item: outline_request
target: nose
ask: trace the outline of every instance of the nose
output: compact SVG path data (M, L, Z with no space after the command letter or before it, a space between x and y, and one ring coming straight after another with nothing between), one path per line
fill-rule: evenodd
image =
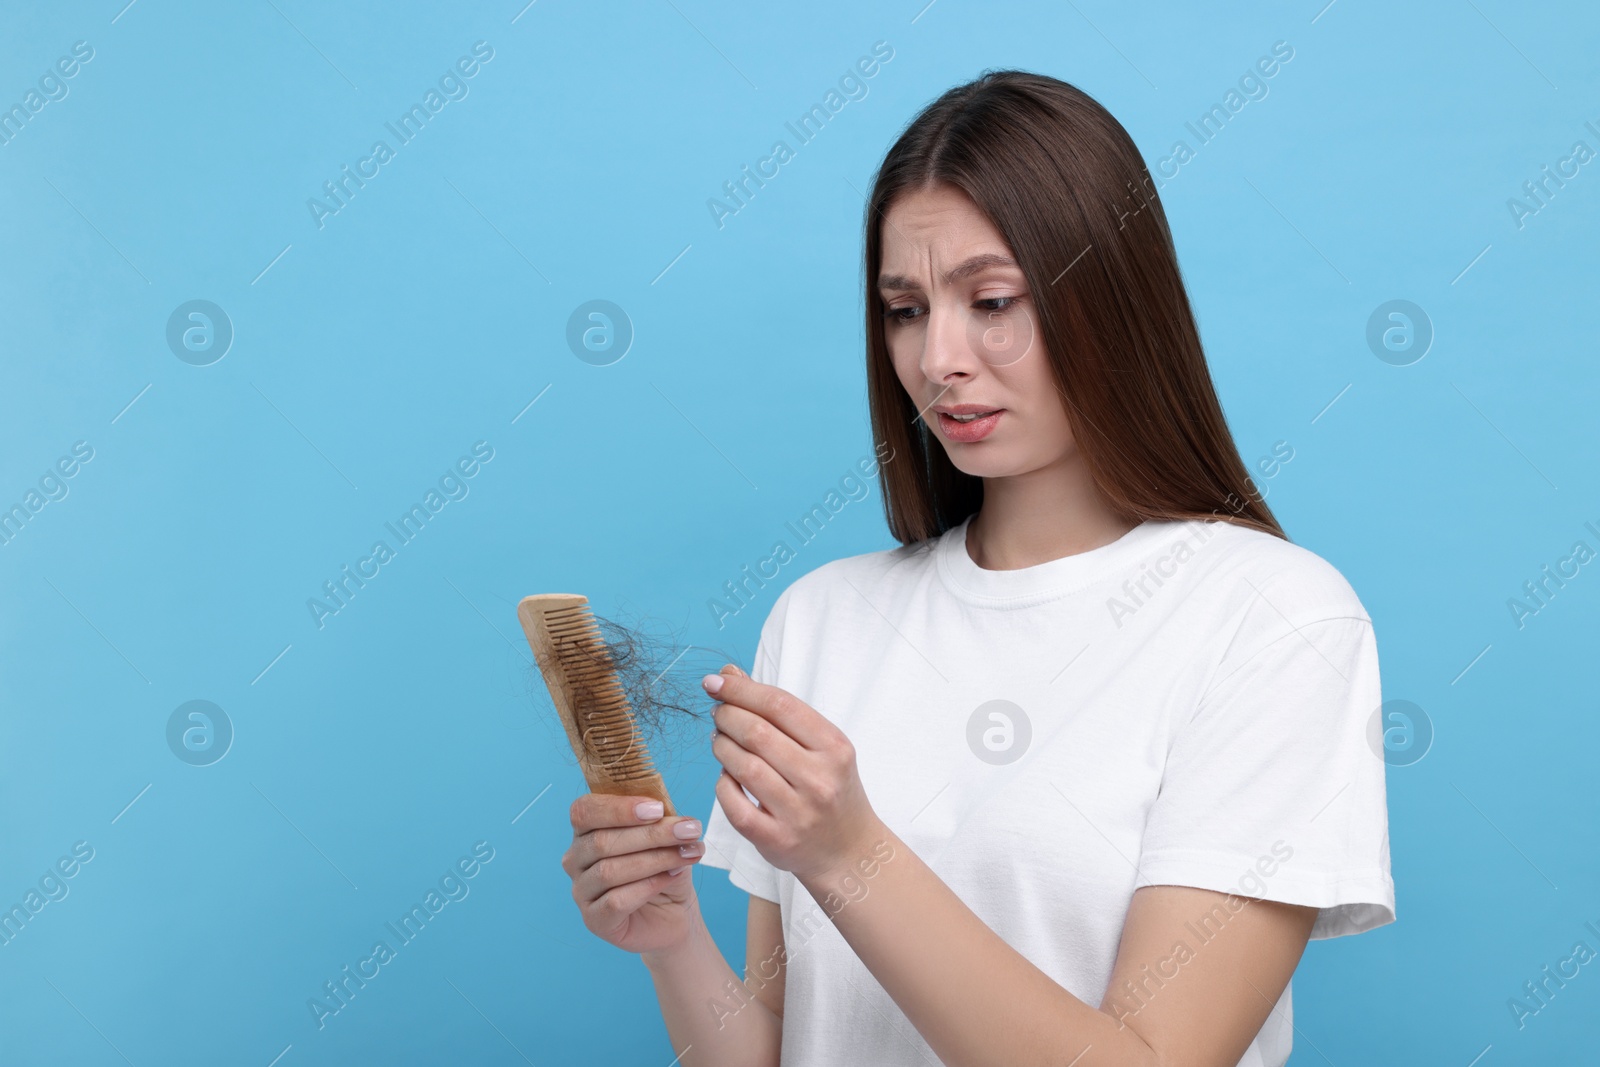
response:
M981 363L969 342L966 316L963 309L946 300L932 302L927 313L928 323L924 336L924 346L920 366L925 377L934 383L947 386L968 380L975 375Z

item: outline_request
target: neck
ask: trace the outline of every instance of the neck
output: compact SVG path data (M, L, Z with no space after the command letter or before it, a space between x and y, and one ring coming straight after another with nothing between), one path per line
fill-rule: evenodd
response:
M1075 453L1047 466L1022 474L999 478L984 478L983 506L968 525L966 544L968 554L979 567L991 570L1011 570L1035 565L1109 544L1130 531L1135 524L1119 516L1109 507L1095 485L1081 456Z

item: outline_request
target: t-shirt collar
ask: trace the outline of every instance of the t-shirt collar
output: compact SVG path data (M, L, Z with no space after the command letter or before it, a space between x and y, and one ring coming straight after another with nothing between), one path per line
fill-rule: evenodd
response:
M1114 541L1095 548L1015 570L991 570L982 568L970 557L965 543L971 516L941 535L935 546L936 565L943 583L958 597L973 603L1012 606L1048 599L1080 589L1133 564L1153 540L1183 523L1155 520L1145 520Z

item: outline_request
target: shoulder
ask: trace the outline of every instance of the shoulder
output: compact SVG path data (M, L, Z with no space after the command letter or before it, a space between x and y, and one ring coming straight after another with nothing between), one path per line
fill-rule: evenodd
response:
M1269 648L1297 634L1302 639L1293 645L1358 644L1371 638L1371 618L1356 591L1340 570L1319 554L1270 533L1226 521L1207 522L1172 523L1176 539L1187 533L1186 544L1197 544L1183 569L1192 571L1187 598L1174 619L1188 632L1205 635L1201 641L1215 672L1222 675Z
M1197 558L1208 557L1204 580L1216 591L1228 591L1237 606L1259 605L1278 610L1290 621L1305 622L1339 618L1351 618L1370 622L1370 617L1350 581L1330 562L1311 550L1267 532L1225 521L1186 525L1203 527L1210 539L1196 551Z
M776 599L762 631L780 632L786 619L820 618L825 614L832 614L852 604L862 607L880 602L880 597L892 594L892 589L912 583L932 565L934 549L940 538L935 537L920 542L836 559L822 563L791 582Z

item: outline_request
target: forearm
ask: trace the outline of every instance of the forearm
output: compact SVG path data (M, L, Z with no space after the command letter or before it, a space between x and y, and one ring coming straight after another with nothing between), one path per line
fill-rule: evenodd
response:
M900 839L879 822L870 838L879 856L892 848L892 859L877 864L869 881L862 881L855 856L825 874L799 880L831 917L842 936L947 1067L978 1067L1001 1062L1019 1067L1071 1064L1078 1067L1151 1067L1157 1060L1146 1044L1114 1018L1069 993L999 937Z
M674 949L640 954L651 975L674 1051L680 1053L682 1067L776 1067L779 1061L781 1019L755 998L724 958L696 908L685 943Z

